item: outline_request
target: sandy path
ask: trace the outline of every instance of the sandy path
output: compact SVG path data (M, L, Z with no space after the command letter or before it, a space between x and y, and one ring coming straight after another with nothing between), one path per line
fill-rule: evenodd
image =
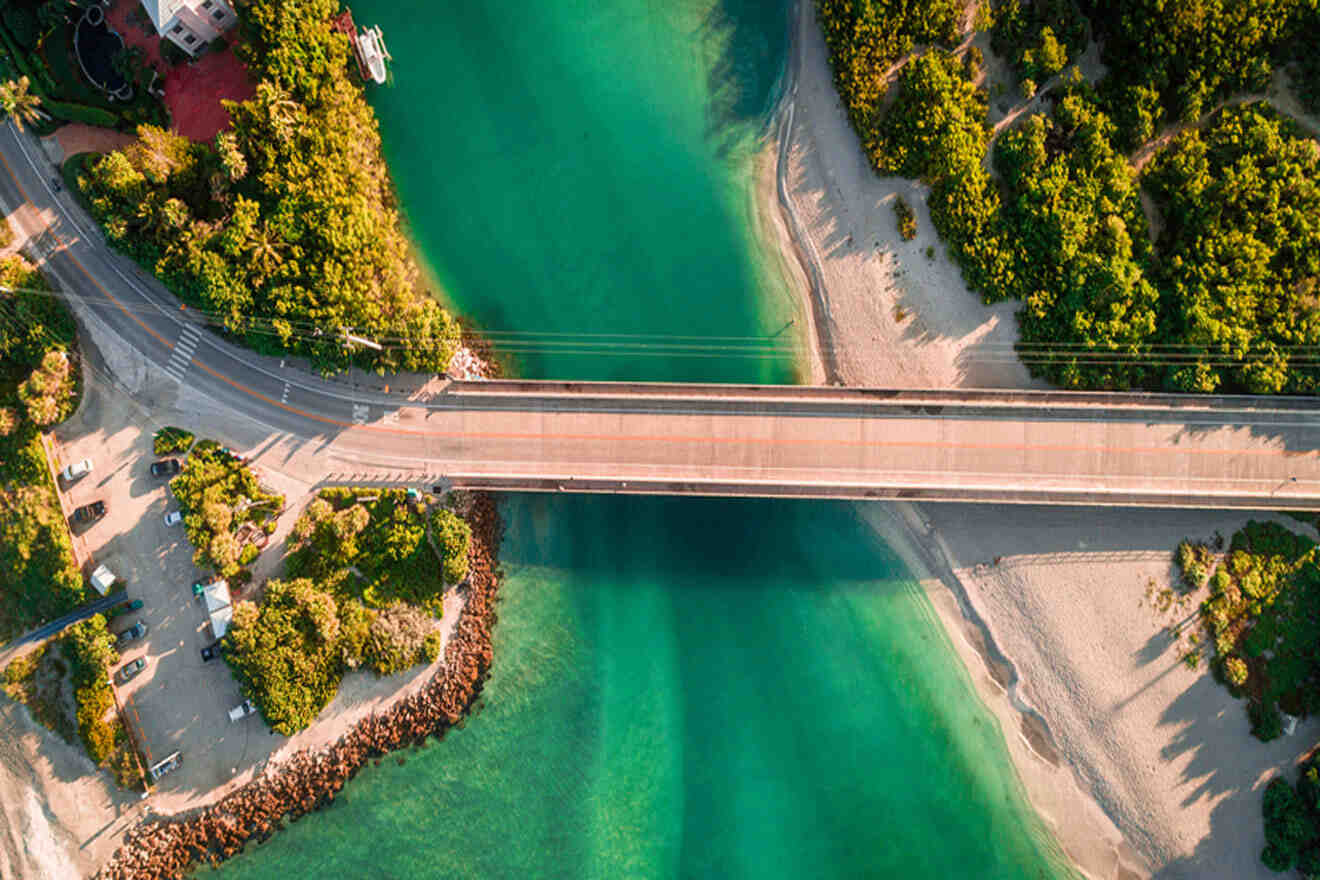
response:
M25 708L5 697L0 697L0 880L33 880L37 878L68 878L90 875L116 848L123 833L142 815L139 796L117 790L108 774L97 772L78 746L69 745L34 722Z
M1145 602L1149 583L1166 586L1172 577L1172 548L1184 537L1228 536L1249 518L1223 512L869 504L857 508L920 578L988 707L999 719L1028 796L1072 859L1091 877L1265 878L1259 790L1272 774L1300 756L1320 735L1320 720L1302 726L1295 736L1266 745L1250 738L1244 705L1215 683L1204 665L1196 672L1182 665L1163 628L1170 620ZM782 242L787 252L807 256L797 282L821 323L819 374L831 371L831 353L846 384L897 387L1029 387L1036 385L1011 351L1017 335L1013 303L985 307L967 289L936 238L925 205L926 187L908 180L877 177L867 163L835 91L813 5L804 0L795 50L796 90L785 99L780 170L790 200L782 230L791 234L796 214L806 240ZM919 234L913 243L898 238L891 200L901 194L917 213ZM812 254L818 261L818 287L807 288Z

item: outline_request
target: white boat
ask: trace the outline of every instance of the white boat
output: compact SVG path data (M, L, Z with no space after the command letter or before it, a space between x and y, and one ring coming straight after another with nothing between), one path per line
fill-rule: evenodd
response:
M387 79L386 61L392 59L385 47L381 30L379 26L364 28L357 38L359 54L371 77L377 84L384 84Z

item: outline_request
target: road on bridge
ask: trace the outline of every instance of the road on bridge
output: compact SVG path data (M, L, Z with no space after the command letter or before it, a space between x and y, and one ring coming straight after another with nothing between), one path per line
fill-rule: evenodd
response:
M175 382L263 426L270 434L316 441L327 474L388 474L391 481L490 489L711 494L1320 510L1320 409L1313 400L970 391L895 392L830 388L623 385L583 383L452 383L444 393L418 401L328 380L228 344L198 324L168 293L125 259L112 253L70 194L55 192L52 167L32 140L6 123L0 131L0 197L10 209L30 202L45 229L33 246L53 282L144 357L161 381Z

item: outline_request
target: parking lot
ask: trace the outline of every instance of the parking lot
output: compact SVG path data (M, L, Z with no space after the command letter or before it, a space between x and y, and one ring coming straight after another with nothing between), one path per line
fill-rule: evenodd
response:
M57 431L58 468L87 457L93 461L93 471L70 484L59 480L67 511L99 500L108 505L106 515L92 524L73 526L86 575L94 565L107 565L123 583L129 599L142 599L144 608L111 620L111 629L120 633L141 619L150 631L123 647L120 666L142 657L148 662L144 670L125 685L115 681L117 695L148 759L158 761L176 750L185 753L181 768L158 781L159 793L183 804L223 783L265 758L286 739L270 734L258 715L231 723L227 711L242 701L240 691L223 660L203 661L200 649L214 641L203 606L192 597L191 584L203 574L192 564L192 549L181 525L166 526L163 516L176 508L165 479L151 475L153 426L144 421L127 399L90 392L80 412Z

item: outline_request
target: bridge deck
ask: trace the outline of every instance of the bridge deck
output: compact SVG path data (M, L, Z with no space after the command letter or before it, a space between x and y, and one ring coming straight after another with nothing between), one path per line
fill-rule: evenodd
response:
M384 455L389 448L412 449L415 465L460 487L515 490L830 497L1320 510L1320 407L1311 399L1031 392L897 391L871 389L524 382L453 383L445 394L420 406L397 409L381 421L348 431L335 446L370 444L383 463L399 461Z

